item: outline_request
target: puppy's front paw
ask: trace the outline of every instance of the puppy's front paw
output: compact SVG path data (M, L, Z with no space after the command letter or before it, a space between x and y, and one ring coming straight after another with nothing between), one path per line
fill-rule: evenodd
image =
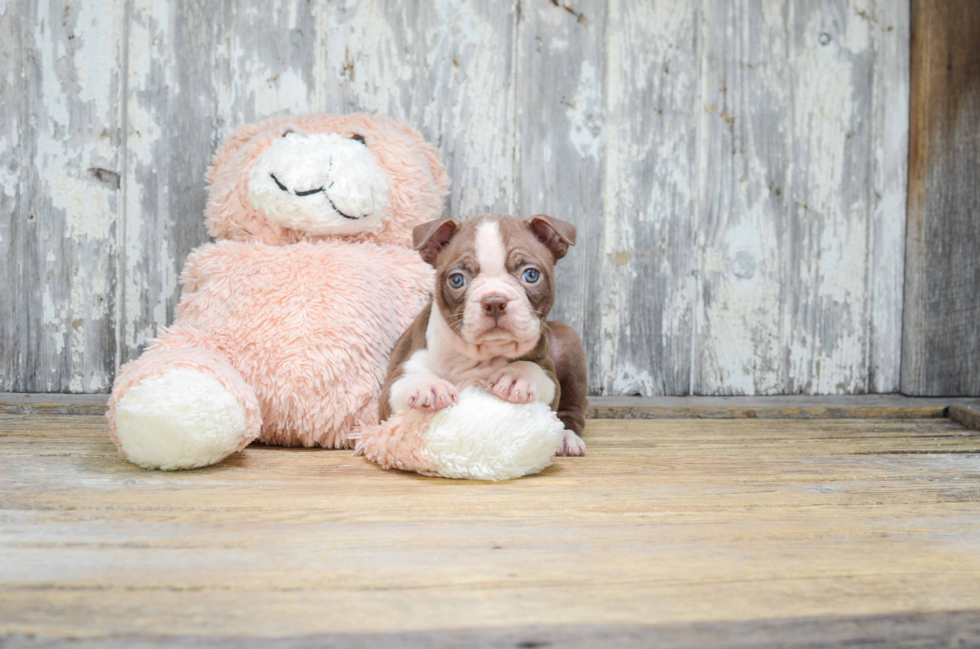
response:
M456 403L458 399L458 393L456 387L442 379L435 378L421 380L409 389L407 401L407 405L412 408L433 411L440 410Z
M534 402L537 397L537 387L534 381L526 377L519 371L512 370L508 366L491 379L487 389L496 396L508 402L521 404Z
M562 456L585 456L586 444L578 435L571 431L566 430L564 436L561 447L555 455Z

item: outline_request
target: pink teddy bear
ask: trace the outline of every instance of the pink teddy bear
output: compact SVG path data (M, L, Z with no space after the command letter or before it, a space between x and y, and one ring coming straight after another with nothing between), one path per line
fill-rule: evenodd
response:
M432 270L411 247L412 227L439 216L450 181L435 149L404 123L386 117L313 115L274 119L242 127L220 148L208 173L209 197L205 214L212 242L192 252L180 279L183 290L174 325L163 330L140 358L124 366L114 384L107 413L111 437L125 457L141 467L170 470L208 466L257 440L270 445L338 448L348 446L347 432L378 421L377 402L391 349L431 296Z

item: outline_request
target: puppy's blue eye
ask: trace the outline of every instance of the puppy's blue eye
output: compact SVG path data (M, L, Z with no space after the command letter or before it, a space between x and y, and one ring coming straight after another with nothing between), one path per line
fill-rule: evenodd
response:
M466 284L466 280L463 274L459 273L455 273L449 276L449 283L452 288L457 289L462 288Z
M531 284L535 283L540 279L540 273L537 269L529 268L524 271L523 276L524 281Z

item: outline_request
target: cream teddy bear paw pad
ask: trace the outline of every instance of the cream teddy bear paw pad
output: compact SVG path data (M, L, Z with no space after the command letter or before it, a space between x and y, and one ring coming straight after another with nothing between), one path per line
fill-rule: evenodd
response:
M117 404L115 416L116 430L123 451L129 460L144 468L171 470L197 468L218 462L239 448L246 429L246 413L239 401L213 375L192 369L175 368L155 377L144 380L129 390Z

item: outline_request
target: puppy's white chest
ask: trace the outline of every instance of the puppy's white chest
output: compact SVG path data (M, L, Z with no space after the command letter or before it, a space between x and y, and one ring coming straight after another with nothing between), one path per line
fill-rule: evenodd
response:
M459 385L467 381L480 380L486 381L501 368L510 363L509 359L502 357L498 357L488 360L477 361L457 353L437 353L430 353L429 366L431 371L438 376L454 384Z

